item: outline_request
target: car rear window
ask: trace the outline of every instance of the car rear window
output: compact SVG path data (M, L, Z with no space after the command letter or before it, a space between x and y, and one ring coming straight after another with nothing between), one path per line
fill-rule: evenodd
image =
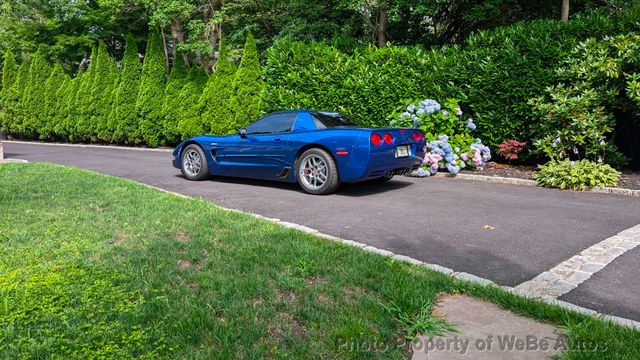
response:
M351 122L343 115L339 113L335 112L311 112L312 117L317 129L331 128L340 127L355 127L358 125Z

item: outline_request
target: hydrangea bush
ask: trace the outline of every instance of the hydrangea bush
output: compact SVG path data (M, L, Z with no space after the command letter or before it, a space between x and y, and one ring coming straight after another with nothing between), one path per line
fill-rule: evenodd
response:
M467 168L481 170L491 158L490 148L482 144L482 140L474 138L471 134L477 128L472 117L465 119L463 112L456 99L447 99L443 106L433 99L426 99L415 104L411 104L392 114L391 126L400 127L419 128L425 132L427 141L425 150L426 154L422 165L414 174L421 177L433 175L440 170L445 170L454 176L462 169Z

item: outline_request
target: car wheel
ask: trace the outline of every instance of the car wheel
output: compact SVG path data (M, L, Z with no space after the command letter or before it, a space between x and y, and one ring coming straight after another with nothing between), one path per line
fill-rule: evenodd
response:
M297 180L300 186L308 193L316 195L322 195L334 192L340 185L337 168L333 159L326 151L317 148L313 148L304 152L298 159L295 167Z
M181 170L182 174L189 180L197 181L206 179L210 177L207 159L201 147L195 144L190 144L182 150L181 164L182 162Z

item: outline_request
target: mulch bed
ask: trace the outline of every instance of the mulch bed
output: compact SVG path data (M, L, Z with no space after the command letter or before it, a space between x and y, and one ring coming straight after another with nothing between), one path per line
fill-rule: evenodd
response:
M462 171L461 173L473 174L489 176L503 177L533 180L532 174L536 171L536 166L518 165L513 165L491 162L487 164L484 170L478 171ZM622 188L636 190L640 190L640 171L623 170L619 183L617 187Z

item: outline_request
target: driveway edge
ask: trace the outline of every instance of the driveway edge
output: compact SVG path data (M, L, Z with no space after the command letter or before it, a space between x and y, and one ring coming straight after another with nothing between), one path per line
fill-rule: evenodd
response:
M535 180L524 179L482 175L466 174L458 174L454 177L447 174L439 172L432 176L440 177L444 177L465 180L478 181L490 183L495 183L526 186L538 186ZM640 190L636 190L610 187L606 187L602 188L594 188L590 190L582 191L581 192L603 193L617 195L637 197L640 197ZM564 191L573 191L571 190L561 190Z
M350 246L396 260L408 263L441 273L452 277L458 280L469 282L483 286L495 286L515 295L538 301L584 315L593 316L605 321L609 321L618 325L640 331L640 322L633 320L605 314L560 300L545 298L541 298L513 287L498 285L492 281L475 275L463 272L457 272L452 269L435 264L427 263L404 255L396 254L390 251L373 247L369 245L323 233L315 229L306 226L280 220L281 219L266 217L262 215L224 207L214 203L211 204L227 211L249 215L255 218L261 219L292 229ZM192 199L196 198L160 188L151 185L135 182L146 187L164 192L181 198ZM104 176L112 176L110 175L100 174Z
M124 146L108 145L86 144L57 143L29 141L4 140L3 143L18 144L32 145L53 146L61 146L70 147L87 148L112 149L138 151L159 152L163 152L170 153L174 150L170 148L148 148L140 147Z

